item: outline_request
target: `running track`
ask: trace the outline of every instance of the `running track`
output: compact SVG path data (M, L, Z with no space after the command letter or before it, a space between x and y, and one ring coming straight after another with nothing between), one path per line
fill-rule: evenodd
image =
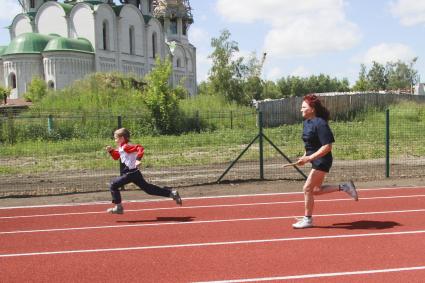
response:
M316 198L315 227L310 229L296 230L291 228L295 216L303 216L303 195L298 193L184 199L184 207L177 207L171 200L163 200L125 203L125 215L109 215L104 212L111 204L99 203L75 205L32 207L0 208L0 282L203 282L207 281L244 282L274 281L301 282L425 282L425 188L386 188L378 189L359 190L360 202L355 202L343 193L334 193Z

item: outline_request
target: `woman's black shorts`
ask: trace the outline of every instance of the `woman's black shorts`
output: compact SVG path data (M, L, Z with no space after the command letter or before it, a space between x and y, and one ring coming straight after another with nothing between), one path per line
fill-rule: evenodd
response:
M312 164L312 168L318 170L326 172L329 172L332 166L332 159L328 160L330 159L319 158L311 162Z

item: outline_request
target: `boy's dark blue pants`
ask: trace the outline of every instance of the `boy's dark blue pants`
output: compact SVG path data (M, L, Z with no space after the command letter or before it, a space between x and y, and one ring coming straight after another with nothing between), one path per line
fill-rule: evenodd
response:
M132 183L136 184L142 190L151 195L161 196L166 197L170 197L171 191L170 189L158 187L158 186L146 182L141 173L138 169L135 169L123 174L123 175L112 180L110 185L110 189L112 196L112 202L116 204L121 204L121 194L119 188L127 184Z

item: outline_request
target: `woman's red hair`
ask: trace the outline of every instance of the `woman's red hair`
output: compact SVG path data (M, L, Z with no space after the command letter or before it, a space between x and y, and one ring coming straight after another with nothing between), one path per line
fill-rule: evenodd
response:
M322 118L326 121L330 120L329 119L330 113L328 109L324 106L323 105L319 99L315 94L308 94L303 97L303 101L304 101L311 107L315 110L315 112L316 116Z

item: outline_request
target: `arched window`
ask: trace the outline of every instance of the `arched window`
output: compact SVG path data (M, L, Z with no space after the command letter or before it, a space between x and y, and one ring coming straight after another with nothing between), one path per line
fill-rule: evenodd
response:
M173 19L171 19L170 22L170 33L172 34L176 34L178 33L177 24L177 19L175 18Z
M179 68L183 67L182 66L181 62L181 58L178 58L176 62L176 66Z
M187 34L188 26L189 26L187 22L188 21L183 21L182 26L182 33L185 37Z
M103 43L103 49L105 50L109 50L109 26L107 21L104 21L102 25L102 33L103 39L102 37Z
M35 0L30 0L30 8L35 8Z
M16 75L13 73L12 72L9 76L9 83L8 81L9 87L11 87L12 89L16 89L17 87Z
M129 53L131 54L135 54L135 39L134 28L132 25L129 29Z
M153 0L148 0L148 10L150 13L153 12Z
M158 34L154 33L152 35L152 57L155 58L156 58L157 52L157 35Z
M48 84L48 88L50 89L54 89L55 86L53 81L49 81Z

